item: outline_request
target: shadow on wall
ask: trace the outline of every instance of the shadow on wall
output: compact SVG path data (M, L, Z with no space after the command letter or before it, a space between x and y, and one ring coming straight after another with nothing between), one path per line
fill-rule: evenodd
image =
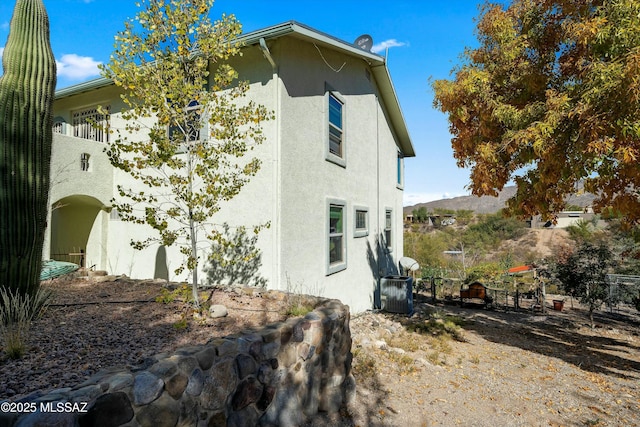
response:
M375 247L372 246L370 241L367 241L367 259L373 276L374 282L373 304L374 308L381 308L380 289L379 278L389 275L395 275L399 274L398 269L391 253L387 245L383 234L379 234L375 240Z
M258 238L258 234L249 235L244 227L237 228L234 232L230 232L230 226L225 223L222 235L224 243L216 242L212 243L208 263L205 269L207 286L222 285L226 286L243 285L261 287L266 287L267 279L260 276L259 270L262 265L261 254L256 245Z
M167 260L166 248L164 245L160 245L157 250L155 263L154 274L154 279L160 279L169 280L169 273L168 269Z

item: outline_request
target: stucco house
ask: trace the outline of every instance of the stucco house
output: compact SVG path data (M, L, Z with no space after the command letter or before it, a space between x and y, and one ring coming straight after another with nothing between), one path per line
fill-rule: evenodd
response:
M264 123L263 130L268 139L252 153L263 161L260 171L243 190L220 211L217 221L235 226L271 223L250 245L254 245L261 255L245 276L270 288L317 294L340 299L356 312L371 308L380 277L395 272L403 251L403 158L416 156L384 58L296 22L288 22L243 35L243 55L232 62L242 79L250 82L249 97L275 113L275 119ZM101 78L56 91L53 134L51 208L43 258L66 260L136 278L165 278L171 280L186 280L173 274L182 257L174 248L154 247L141 251L134 250L128 242L151 232L150 228L122 221L109 203L116 194L116 185L128 177L112 167L103 151L108 134L96 131L86 120L108 121L110 127L122 126L121 111L123 107L117 88L108 80ZM99 105L109 107L110 115L102 116L95 108Z

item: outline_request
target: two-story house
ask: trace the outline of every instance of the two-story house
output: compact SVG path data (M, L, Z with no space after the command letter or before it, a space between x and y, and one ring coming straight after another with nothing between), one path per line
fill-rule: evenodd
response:
M317 294L340 299L356 312L371 308L380 277L394 273L403 251L403 158L415 156L414 150L384 58L296 22L289 22L243 35L243 55L231 61L242 79L250 83L249 97L275 113L275 120L264 122L263 131L268 139L252 153L263 161L260 171L219 213L215 221L233 226L270 223L270 227L260 232L255 245L261 256L250 273L271 288ZM51 212L44 258L67 260L72 252L75 262L135 278L163 277L172 280L186 280L172 274L183 258L174 248L154 247L139 252L130 246L130 240L151 233L151 228L122 221L109 203L116 194L116 185L128 179L124 173L112 167L103 151L108 133L97 132L86 120L107 121L110 127L122 127L122 105L117 87L106 79L98 79L56 91L54 107L54 138L52 160ZM99 115L97 105L109 108L110 115Z

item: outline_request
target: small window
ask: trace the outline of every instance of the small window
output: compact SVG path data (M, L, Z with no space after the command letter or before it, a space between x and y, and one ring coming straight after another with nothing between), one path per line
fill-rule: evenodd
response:
M341 202L330 202L328 216L328 275L346 268L345 216L345 205Z
M87 153L82 153L80 159L80 166L82 171L88 171L90 166L89 161L90 155Z
M355 227L354 232L354 237L362 237L368 235L368 209L361 207L355 207L355 214L354 223Z
M392 247L392 210L386 210L385 215L385 221L384 232L385 244L388 250L391 251Z
M398 152L397 157L397 186L402 189L403 183L403 157L402 153Z
M64 134L66 134L66 125L67 125L63 117L57 116L59 117L54 118L53 123L53 128L52 126L53 133Z

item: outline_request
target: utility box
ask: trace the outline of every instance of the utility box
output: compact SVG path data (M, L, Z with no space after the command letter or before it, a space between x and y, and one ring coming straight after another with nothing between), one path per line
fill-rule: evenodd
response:
M412 315L414 310L413 305L413 301L412 278L407 276L390 275L392 276L384 276L380 281L380 308L385 311L393 313Z

